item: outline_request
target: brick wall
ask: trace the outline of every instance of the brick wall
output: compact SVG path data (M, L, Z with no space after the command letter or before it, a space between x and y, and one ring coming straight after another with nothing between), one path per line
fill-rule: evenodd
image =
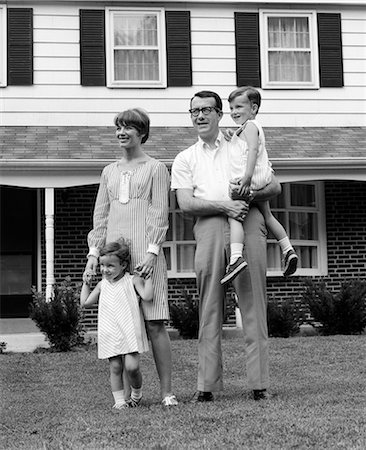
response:
M328 251L328 265L329 273L324 279L331 289L337 290L344 279L351 278L366 278L365 262L366 246L366 183L360 182L338 181L326 181L325 186L326 212ZM87 247L86 236L92 225L92 215L97 189L97 185L55 190L55 268L56 282L68 276L76 283L80 282L86 261ZM295 277L285 280L280 277L268 277L267 282L268 299L284 300L288 297L299 303L303 289L304 277ZM195 279L171 279L168 284L169 300L179 300L183 288L195 297L197 296ZM89 328L96 328L96 309L87 311L85 322ZM45 280L45 256L43 247L42 268L42 279ZM44 225L42 231L42 242L44 246ZM229 318L231 324L234 318Z

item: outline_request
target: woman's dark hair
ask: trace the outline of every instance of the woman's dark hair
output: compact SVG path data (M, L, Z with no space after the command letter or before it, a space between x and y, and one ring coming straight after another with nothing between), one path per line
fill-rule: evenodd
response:
M114 121L115 126L132 126L138 131L140 135L143 135L141 143L145 143L148 139L149 135L150 124L150 120L148 115L143 109L137 108L132 108L119 113L115 116Z
M215 100L216 106L221 112L223 107L221 98L220 97L218 94L212 91L208 91L204 90L196 93L194 95L191 99L190 102L191 104L194 97L205 98L214 98Z
M236 98L239 96L246 94L248 99L251 103L252 104L257 104L259 110L261 103L261 95L259 91L253 87L251 86L244 86L238 88L229 94L228 101L230 103Z
M131 258L129 245L127 243L125 239L122 238L117 241L106 244L100 251L100 256L110 255L114 255L118 257L121 263L127 262L126 272L130 270Z

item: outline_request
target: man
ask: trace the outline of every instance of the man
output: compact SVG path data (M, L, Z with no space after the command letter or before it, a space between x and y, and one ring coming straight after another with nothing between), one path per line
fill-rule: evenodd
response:
M245 238L245 251L249 267L239 274L233 282L242 315L246 350L248 383L255 400L269 399L267 391L269 382L268 365L268 335L266 317L266 237L267 233L262 215L254 205L249 208L247 203L233 194L231 199L228 194L229 165L227 156L230 143L226 141L219 129L219 123L223 115L221 98L215 92L202 91L195 94L191 101L190 113L193 125L198 133L198 142L176 156L172 169L172 189L176 190L178 203L182 211L196 217L194 232L196 243L195 266L200 301L199 312L200 319L198 343L199 360L197 390L192 399L192 403L211 401L215 398L212 393L223 390L221 342L225 291L219 280L224 276L229 254L229 235L228 216L244 222ZM271 184L256 193L255 197L258 201L267 200L281 191L279 183L274 179Z

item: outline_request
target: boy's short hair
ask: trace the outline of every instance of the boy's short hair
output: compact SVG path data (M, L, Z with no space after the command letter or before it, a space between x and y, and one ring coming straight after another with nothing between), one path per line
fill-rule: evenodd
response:
M131 259L130 250L129 246L126 240L121 238L117 241L111 242L105 245L100 251L100 257L108 255L109 256L114 255L118 257L121 263L123 262L127 262L126 270L130 270Z
M205 98L214 98L215 100L216 106L221 112L223 108L222 101L219 95L215 92L207 90L202 90L204 91L200 91L194 94L195 95L191 98L190 103L191 104L194 97Z
M235 90L231 92L228 98L228 102L230 103L236 98L242 95L246 94L248 99L251 103L252 104L257 104L259 110L261 103L261 95L259 91L253 87L251 86L242 86L244 87L240 87Z
M150 121L149 117L146 111L141 108L132 108L119 113L115 116L114 121L114 126L131 126L137 129L140 135L143 135L142 141L140 142L145 143L149 137Z

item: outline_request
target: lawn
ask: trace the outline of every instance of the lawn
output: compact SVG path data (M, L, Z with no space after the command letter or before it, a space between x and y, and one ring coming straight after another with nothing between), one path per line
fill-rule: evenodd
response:
M308 337L270 340L270 355L272 390L278 397L268 402L254 402L246 385L242 340L238 338L223 341L225 372L225 390L210 404L191 405L188 401L195 388L197 358L195 341L172 340L175 391L180 401L180 406L167 410L159 405L159 388L151 353L142 356L142 370L144 378L144 404L139 408L118 411L112 410L112 397L110 392L107 362L97 360L95 346L88 350L65 353L0 354L1 372L1 432L0 449L11 449L192 449L366 449L366 367L365 363L366 335L358 336Z

